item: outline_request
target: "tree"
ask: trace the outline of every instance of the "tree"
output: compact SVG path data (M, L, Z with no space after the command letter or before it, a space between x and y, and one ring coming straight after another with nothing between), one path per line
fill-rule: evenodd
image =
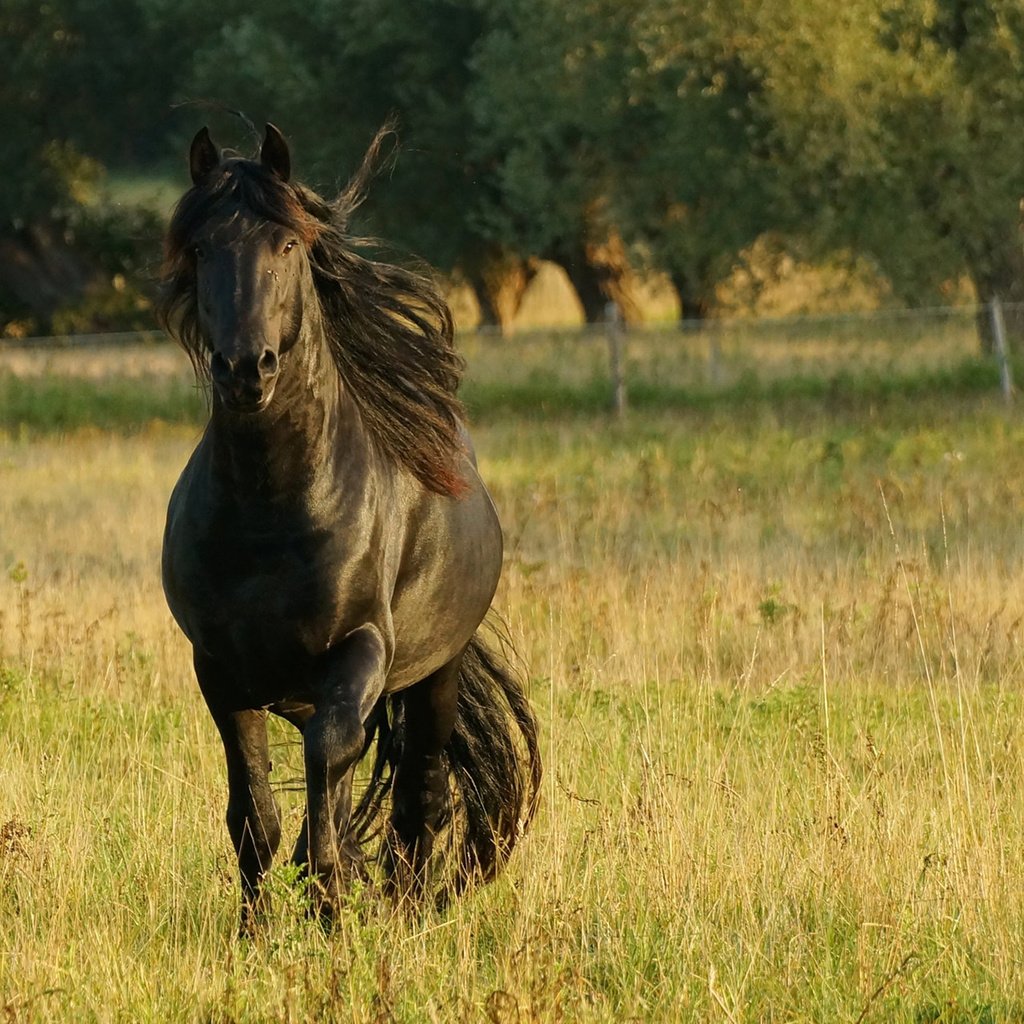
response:
M6 119L0 141L0 169L5 185L0 198L0 328L22 331L53 328L57 310L87 301L100 323L104 317L136 316L139 293L123 279L142 264L153 265L159 255L159 228L154 218L134 209L106 210L96 204L106 161L137 161L165 151L167 131L173 119L169 101L181 54L189 46L189 27L201 33L205 23L190 20L166 0L51 0L43 4L29 0L10 0L0 7L0 101ZM62 322L77 319L61 314Z
M1024 9L1010 0L903 0L896 4L875 0L854 0L839 7L825 0L783 0L768 6L749 0L746 11L751 59L766 85L758 97L774 127L774 159L795 203L821 248L846 248L870 255L907 302L931 301L938 285L960 274L969 273L982 303L997 292L1012 303L1024 299L1020 230L1024 139L1019 130L1024 113Z
M5 182L0 197L0 330L14 319L43 315L69 295L80 294L89 279L88 267L64 245L66 213L84 198L97 179L99 167L68 141L62 118L65 89L53 70L74 57L77 43L60 6L12 0L0 9L0 60L6 72L0 80L0 107L4 109L5 127L0 136L0 174Z
M0 8L0 59L5 73L0 79L0 106L4 110L5 128L0 137L0 170L5 184L0 193L0 220L8 231L42 217L48 217L57 208L75 199L95 175L95 170L67 140L62 119L63 104L69 98L52 71L73 57L77 44L59 5L40 5L29 0L11 0Z
M629 71L627 101L622 125L613 138L615 183L611 191L614 219L633 246L656 269L666 270L679 296L681 319L697 324L714 308L716 287L741 260L741 253L767 229L783 227L783 209L766 153L770 126L753 101L761 89L760 77L745 62L744 36L737 31L735 5L726 1L713 5L673 0L648 0L631 22L633 63Z
M476 161L491 170L494 186L477 213L481 234L516 252L543 257L561 264L576 289L588 321L603 318L606 300L616 299L629 317L636 310L630 292L630 261L609 200L614 183L613 140L622 123L631 58L630 22L637 4L594 0L569 5L553 0L506 0L499 5L501 16L475 50L470 107L476 127L474 138Z
M474 158L474 123L466 101L471 85L473 52L490 25L487 5L471 0L429 0L412 9L400 0L357 0L341 6L327 0L285 2L277 6L256 5L229 21L196 53L190 78L192 91L277 119L291 137L306 175L326 187L336 187L355 166L379 126L396 117L399 151L378 180L363 220L366 227L452 276L461 276L475 287L484 316L507 323L533 270L525 255L480 231L477 211L493 186L487 167Z
M738 263L741 251L782 216L764 143L768 132L763 110L750 102L761 84L743 57L744 35L736 31L733 0L709 7L694 0L588 0L570 5L554 0L505 0L506 28L492 32L477 50L474 107L478 140L496 169L498 202L487 212L489 229L524 248L562 263L579 293L589 320L600 317L609 297L631 312L630 281L635 267L667 271L677 288L683 318L699 320L713 308L716 286Z
M1016 336L1024 337L1024 243L1021 233L1021 203L1024 196L1024 136L1019 128L1024 121L1024 10L1019 3L996 0L967 3L962 0L946 0L922 10L920 21L893 27L895 45L922 53L947 72L943 124L944 145L928 189L926 169L914 163L915 179L924 208L933 211L937 229L960 246L980 302L987 303L997 295L1011 304L1007 323ZM980 319L982 342L989 344L987 315Z
M743 63L729 8L710 15L695 0L680 5L663 0L494 0L428 0L413 15L403 0L355 0L341 7L326 0L286 0L240 9L204 41L193 57L188 91L276 118L292 137L305 171L316 180L334 182L344 167L352 168L378 125L397 112L402 136L399 160L377 184L368 222L372 229L474 286L484 317L508 328L540 257L563 265L591 321L603 317L606 300L615 299L629 317L637 315L632 293L635 265L668 270L680 293L684 316L701 317L713 303L715 286L771 218L765 166L753 149L761 131L747 98L758 83Z

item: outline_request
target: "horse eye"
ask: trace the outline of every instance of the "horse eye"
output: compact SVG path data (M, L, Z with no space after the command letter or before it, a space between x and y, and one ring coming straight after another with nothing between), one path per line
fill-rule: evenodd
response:
M201 260L205 259L206 255L205 247L201 244L195 244L193 247L193 254L197 260Z
M295 248L297 244L297 240L291 240L283 247L283 254L288 254Z

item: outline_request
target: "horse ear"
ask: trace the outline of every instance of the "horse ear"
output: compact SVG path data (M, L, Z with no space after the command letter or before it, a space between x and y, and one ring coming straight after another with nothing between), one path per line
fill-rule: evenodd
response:
M195 136L190 147L189 158L189 164L190 172L193 183L197 184L220 163L220 153L210 137L208 128L204 126Z
M266 123L265 136L261 147L260 158L262 165L285 182L289 180L291 169L291 161L289 147L283 135L273 124Z

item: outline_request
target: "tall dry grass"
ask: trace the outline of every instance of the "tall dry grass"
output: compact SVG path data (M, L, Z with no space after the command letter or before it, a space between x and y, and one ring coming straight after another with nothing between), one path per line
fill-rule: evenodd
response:
M848 410L751 408L637 417L618 427L593 418L483 420L474 433L509 536L501 604L526 665L543 726L547 771L541 815L504 878L444 913L405 918L362 891L331 934L308 922L287 868L274 870L274 916L258 942L234 939L238 896L223 817L224 784L219 741L192 682L187 651L164 609L157 570L164 501L195 436L189 428L151 428L129 436L88 433L0 444L0 1011L17 1021L830 1021L974 1022L1024 1019L1024 928L1021 581L1024 425L973 399ZM275 730L275 770L291 830L298 826L297 750L284 727Z

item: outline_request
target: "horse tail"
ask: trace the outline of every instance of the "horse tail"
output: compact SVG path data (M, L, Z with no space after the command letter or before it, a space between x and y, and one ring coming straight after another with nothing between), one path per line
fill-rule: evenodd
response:
M523 683L509 660L485 642L478 631L469 644L461 659L455 728L445 750L449 771L449 800L439 824L435 852L442 866L438 903L442 904L474 883L490 881L497 875L531 822L538 803L542 770L536 719L528 701ZM379 702L367 723L366 753L375 739L376 749L369 776L350 823L360 843L380 837L387 831L386 811L404 743L406 726L399 701L385 697Z
M494 878L531 822L538 803L542 771L536 719L525 694L524 686L508 660L486 644L478 631L464 654L460 670L456 723L447 748L448 761L455 785L455 816L461 819L455 827L462 833L456 841L457 871L452 887L457 893L474 881L489 881Z

